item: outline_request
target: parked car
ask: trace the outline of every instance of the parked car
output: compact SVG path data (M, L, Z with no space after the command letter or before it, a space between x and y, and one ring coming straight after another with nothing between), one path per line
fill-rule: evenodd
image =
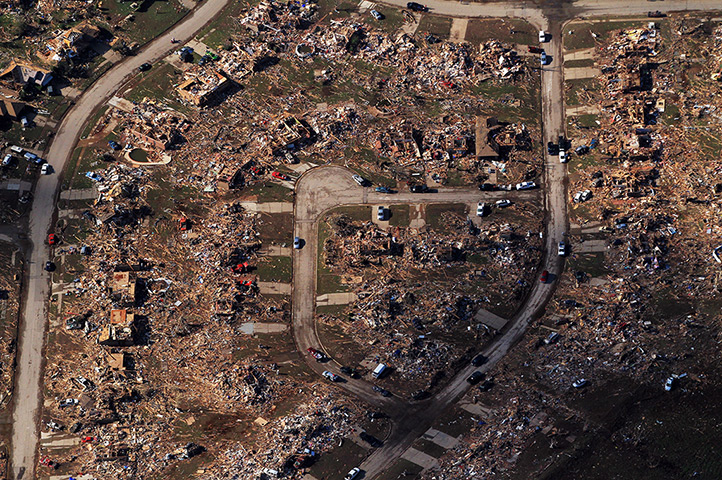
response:
M322 376L329 380L333 382L337 382L341 380L341 377L329 371L323 371Z
M302 246L302 240L299 238L301 237L295 237L294 240L293 245L294 249L300 249Z
M387 397L391 396L391 393L388 391L378 386L374 385L373 384L372 388L375 392L380 393L382 396Z
M566 254L566 245L564 241L560 241L558 245L558 255L561 256L565 256Z
M412 185L410 188L410 192L413 193L424 193L428 192L428 188L425 184L421 184L419 185Z
M550 155L557 155L559 151L559 146L556 144L550 141L547 145L548 153Z
M44 268L46 271L51 272L55 270L55 264L51 261L47 261L45 264Z
M352 174L352 178L358 185L362 186L365 186L366 184L366 180L362 177L360 175L354 174L353 176Z
M559 159L560 163L566 163L568 160L568 156L566 152L567 151L561 150L559 152Z
M49 164L46 163L42 165L41 170L41 174L44 175L48 175L52 173L53 171L53 167Z
M492 379L487 379L485 382L478 387L480 391L484 392L489 390L493 387L494 383Z
M52 460L48 457L44 457L40 460L40 464L44 466L48 467L54 470L59 468L60 464L56 461Z
M13 156L10 154L6 154L3 159L2 162L2 166L10 166L13 162Z
M485 374L479 371L475 371L467 378L467 382L473 385L477 384L485 378Z
M22 204L26 204L31 201L33 197L31 192L30 191L26 191L19 197L18 202Z
M648 17L653 18L661 18L666 17L666 14L658 10L659 11L650 11L647 13Z
M544 270L541 275L540 278L540 282L543 283L547 283L549 274L550 273L546 270Z
M385 18L383 14L374 9L370 10L371 15L377 20L382 20Z
M476 212L477 216L482 217L486 216L487 208L486 203L482 202L477 203L477 208Z
M546 32L542 30L543 31L539 31L538 38L539 42L542 43L546 42L547 38L547 36Z
M360 432L359 437L370 445L375 448L382 446L382 442L373 436L365 432Z
M422 12L427 12L429 8L416 2L408 2L406 6L407 6L407 8L413 11Z
M533 46L529 45L528 48L529 53L534 53L538 54L544 51L541 47Z
M472 359L471 364L474 366L480 366L486 362L488 358L481 354L479 354Z
M114 150L119 150L121 149L121 145L116 142L117 141L110 140L108 143L109 147Z
M560 336L558 332L551 332L544 340L544 344L548 345L554 343L559 337Z
M358 372L352 368L347 366L342 366L340 369L341 372L347 375L351 378L355 379L360 378L360 376Z
M378 209L377 214L377 218L380 222L381 221L385 220L386 216L386 211L384 207L383 206L379 206Z
M430 393L426 390L417 390L411 394L411 399L417 401L425 399L431 397Z
M320 352L313 348L308 348L307 350L309 354L315 358L319 362L323 361L326 357L322 352Z
M541 55L540 56L540 62L542 66L546 65L549 63L549 59L545 51L542 51Z
M151 64L146 62L137 67L140 72L144 72L150 70L151 68Z
M284 180L289 180L289 177L286 175L280 172L276 171L272 171L271 175L275 178L277 179Z
M587 385L587 380L583 378L582 378L573 382L572 385L575 388L581 388Z
M495 190L495 185L490 183L484 183L479 185L479 189L482 191L491 191Z
M54 245L58 242L56 234L52 233L48 235L48 244L52 246L53 245Z
M360 471L361 470L357 467L356 467L352 469L345 475L344 480L353 480L359 475Z
M536 188L536 184L534 182L530 181L526 181L520 183L516 185L516 190L523 190Z
M393 193L392 190L387 187L383 186L380 186L375 188L375 191L379 193L383 193L388 194Z
M496 201L495 205L500 208L504 208L509 206L513 204L512 203L510 200L506 199L504 199Z

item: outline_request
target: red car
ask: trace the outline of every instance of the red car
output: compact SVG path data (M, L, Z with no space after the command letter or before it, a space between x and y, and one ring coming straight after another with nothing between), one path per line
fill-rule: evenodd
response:
M57 462L52 460L48 457L44 457L40 460L40 464L44 466L48 467L52 469L57 469L61 465Z
M322 353L313 348L308 348L307 351L319 362L325 359L325 355Z
M190 230L191 226L191 224L189 220L185 217L179 219L179 230L182 231L186 231Z
M51 234L48 235L48 244L52 246L53 244L54 246L57 242L57 237L56 235L51 233Z
M549 274L547 270L544 270L541 275L540 280L541 283L545 283L549 280L548 279Z
M273 177L282 180L289 180L289 177L277 171L273 171L272 174Z

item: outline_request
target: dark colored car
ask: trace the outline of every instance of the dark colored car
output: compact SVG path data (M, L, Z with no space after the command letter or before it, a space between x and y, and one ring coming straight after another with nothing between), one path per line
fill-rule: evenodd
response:
M359 437L373 447L376 448L380 447L382 444L382 442L371 435L365 432L361 432L359 436Z
M55 270L55 264L51 261L47 261L45 264L44 268L46 271L51 272Z
M661 18L666 17L666 14L660 11L651 11L646 15L651 18Z
M479 190L484 191L491 191L495 190L495 185L490 183L484 183L479 185Z
M140 72L144 72L150 70L151 68L151 64L146 62L146 63L141 64L138 68L138 69Z
M425 185L414 185L410 187L411 194L412 193L425 193L429 190L427 186Z
M375 392L380 393L382 396L387 397L391 396L391 393L388 391L382 388L375 385L372 388Z
M355 378L354 379L360 378L360 377L359 373L354 370L353 368L346 366L342 366L340 369L341 372L347 375L351 378Z
M376 419L385 418L386 415L382 412L371 411L367 411L367 413L366 414L369 419Z
M487 359L484 355L480 354L473 358L471 362L473 366L480 366L485 363Z
M424 390L418 390L414 392L413 392L411 396L412 400L422 400L430 397L431 395L428 391Z
M379 193L384 193L388 194L392 193L392 190L387 187L383 186L380 186L375 188L375 191Z
M416 2L408 2L407 4L407 8L413 11L422 12L427 12L429 8Z
M550 141L547 145L548 154L551 155L557 155L559 152L559 146L556 144Z
M485 392L489 390L493 387L494 383L492 380L486 380L485 382L478 387L480 391Z
M473 373L467 378L467 382L473 385L474 385L478 383L484 379L485 377L484 373L477 371Z

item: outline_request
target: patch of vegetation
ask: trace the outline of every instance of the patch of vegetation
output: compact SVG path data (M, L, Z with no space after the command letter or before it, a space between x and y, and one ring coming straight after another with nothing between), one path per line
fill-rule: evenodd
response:
M538 42L538 32L532 25L525 21L520 19L470 19L467 27L465 40L476 45L492 40L498 40L503 39L504 42L508 42L529 45L536 45Z
M423 15L417 29L417 32L429 33L442 39L448 39L449 37L452 23L452 19L450 18L431 15Z
M270 257L264 257L259 263L256 272L260 281L271 282L290 283L292 279L292 258L285 256L274 256Z

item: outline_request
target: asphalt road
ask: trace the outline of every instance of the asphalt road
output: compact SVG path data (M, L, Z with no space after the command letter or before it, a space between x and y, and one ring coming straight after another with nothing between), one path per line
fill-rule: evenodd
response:
M40 176L36 187L29 219L29 237L33 246L28 258L27 289L25 294L18 343L18 352L14 392L13 423L11 453L11 477L17 480L35 478L35 458L37 445L41 394L41 380L46 322L46 304L49 297L49 276L44 270L44 264L50 257L50 250L46 243L46 236L50 229L61 179L59 175ZM84 93L66 115L49 148L47 159L56 172L61 172L70 157L86 121L97 107L105 103L126 81L136 74L138 66L145 62L154 62L162 58L179 45L170 43L173 37L184 42L189 40L225 6L229 0L206 0L184 20L165 34L156 39L135 56L127 58L107 72Z

